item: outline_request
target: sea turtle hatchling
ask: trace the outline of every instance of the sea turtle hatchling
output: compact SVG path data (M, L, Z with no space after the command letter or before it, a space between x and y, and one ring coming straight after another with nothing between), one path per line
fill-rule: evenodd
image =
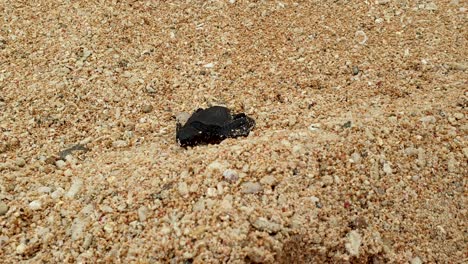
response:
M177 122L176 135L176 139L180 146L185 147L190 146L194 146L202 144L216 144L227 138L235 138L241 136L247 136L251 130L255 125L255 121L243 113L231 115L230 110L228 108L220 106L214 106L206 109L200 108L193 113L184 124Z

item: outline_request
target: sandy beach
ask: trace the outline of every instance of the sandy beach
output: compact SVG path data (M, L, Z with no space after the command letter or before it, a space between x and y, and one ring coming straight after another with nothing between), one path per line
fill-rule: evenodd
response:
M468 198L467 194L468 156L468 27L467 2L458 0L424 1L391 0L263 1L220 0L206 1L16 1L0 0L0 263L450 263L468 263ZM247 137L229 138L219 144L182 148L175 141L177 115L216 105L224 106L255 119L256 125Z

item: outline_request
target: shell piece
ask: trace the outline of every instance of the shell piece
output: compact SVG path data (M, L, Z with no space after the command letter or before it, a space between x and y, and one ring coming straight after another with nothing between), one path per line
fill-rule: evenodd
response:
M228 108L220 106L214 106L209 108L196 110L188 120L183 124L177 121L177 129L176 138L178 142L182 147L191 146L195 146L201 144L216 144L227 138L233 138L241 136L247 136L255 125L255 121L251 118L242 113L232 116Z

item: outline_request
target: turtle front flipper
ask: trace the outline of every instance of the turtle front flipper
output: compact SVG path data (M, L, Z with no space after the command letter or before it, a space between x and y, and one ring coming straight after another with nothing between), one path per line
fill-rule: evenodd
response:
M250 132L254 127L255 125L255 121L251 118L244 115L235 115L234 120L224 126L221 133L227 137L234 138L240 136L248 136Z

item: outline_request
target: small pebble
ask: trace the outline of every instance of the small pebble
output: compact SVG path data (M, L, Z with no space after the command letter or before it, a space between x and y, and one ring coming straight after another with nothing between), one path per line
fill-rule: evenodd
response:
M138 210L138 213L139 221L142 222L146 221L147 218L149 213L149 209L145 206L141 206Z
M464 155L466 156L464 157L468 159L468 146L467 148L463 148L462 150Z
M260 180L260 184L261 183L265 185L270 186L274 185L274 184L276 181L275 177L270 175L268 175L264 177Z
M39 200L35 200L33 201L29 204L29 208L32 210L37 210L41 209L42 205L42 204Z
M213 171L217 170L221 171L220 172L225 170L225 164L218 161L214 161L208 165L208 169Z
M328 175L327 175L325 176L324 176L321 178L322 182L324 185L325 186L327 186L332 185L334 180L332 176Z
M192 210L195 211L201 211L205 209L205 200L203 198L199 198L201 199L199 200L192 206Z
M24 159L22 158L17 158L15 162L17 166L22 167L24 167L26 163Z
M242 188L241 192L245 194L252 194L261 192L263 190L262 186L258 183L254 182L246 182L242 184Z
M64 192L64 189L60 188L58 188L58 189L54 191L51 195L51 198L56 199L57 199L63 196Z
M144 105L142 108L142 112L145 113L149 113L153 110L153 106L148 104L149 105Z
M16 248L16 253L20 255L24 253L26 249L26 245L24 243L20 243Z
M355 38L357 42L361 45L365 45L368 39L368 38L364 31L360 30L355 32Z
M214 63L208 63L203 66L206 68L213 68L214 67Z
M279 224L272 222L262 217L258 217L252 224L255 228L261 231L264 231L268 233L275 233L279 232L282 228Z
M353 66L352 69L352 74L354 75L358 75L360 71L358 67L357 66Z
M311 196L310 198L313 203L314 203L317 208L322 208L322 205L319 198L314 196Z
M155 89L150 85L149 84L146 88L146 92L151 94L156 93L156 89Z
M230 211L232 208L232 201L227 197L225 198L221 201L220 206L221 211L226 212L226 211Z
M84 227L85 229L86 222L84 221L79 217L77 217L73 222L70 228L71 238L73 241L78 239L82 237L83 231Z
M448 156L448 161L447 163L448 167L448 171L454 173L458 171L458 164L455 158L453 153L449 153Z
M289 116L288 122L288 126L289 126L291 127L295 125L297 121L297 118L295 116L291 116L290 118Z
M426 123L434 123L436 122L436 118L433 116L425 116L424 118L423 116L420 120L421 122Z
M385 163L383 166L383 170L385 173L390 175L391 173L392 175L392 169L389 163Z
M190 192L192 193L196 193L198 190L198 184L194 183L190 185Z
M66 194L64 195L69 198L74 198L76 195L80 190L83 184L83 181L80 179L74 179L70 188Z
M230 169L228 169L223 172L223 176L225 180L232 183L236 182L239 178L237 171Z
M464 118L464 114L462 113L455 113L454 116L456 119L460 120Z
M358 256L359 254L359 249L361 244L362 238L360 234L357 231L353 230L349 232L347 236L348 241L349 242L345 243L345 247L348 252L351 256Z
M189 113L183 112L176 115L176 122L183 126L187 121L190 117L191 115Z
M361 157L359 153L355 152L351 155L351 157L350 161L353 163L359 163L361 159Z
M62 160L57 160L55 163L55 164L58 168L62 168L66 166L66 162Z
M410 264L421 264L423 263L420 258L416 256L417 257L412 258L410 262Z
M117 140L113 142L112 141L112 146L115 148L120 148L128 146L128 143L124 140Z
M425 9L429 11L436 11L438 8L436 4L434 3L429 3L425 5Z
M88 234L85 238L83 243L82 245L85 250L89 248L93 240L93 236L92 234Z
M216 189L214 188L210 188L212 187L208 188L207 189L207 196L210 197L214 197L218 195L216 194L218 194Z
M52 189L50 187L44 186L42 186L38 188L37 191L37 192L42 193L50 193Z
M189 192L188 186L187 183L183 182L180 182L178 185L178 190L180 195L182 196L186 196Z
M377 3L382 5L386 4L390 2L390 0L378 0Z
M0 235L0 247L3 247L8 242L9 238L8 236Z
M355 219L354 220L351 225L352 225L353 229L354 228L364 229L367 228L368 224L365 218L360 216Z
M0 202L0 216L4 215L8 212L9 208L8 205L1 201Z
M309 131L315 132L319 130L321 126L320 124L314 123L316 124L312 124L308 127Z

